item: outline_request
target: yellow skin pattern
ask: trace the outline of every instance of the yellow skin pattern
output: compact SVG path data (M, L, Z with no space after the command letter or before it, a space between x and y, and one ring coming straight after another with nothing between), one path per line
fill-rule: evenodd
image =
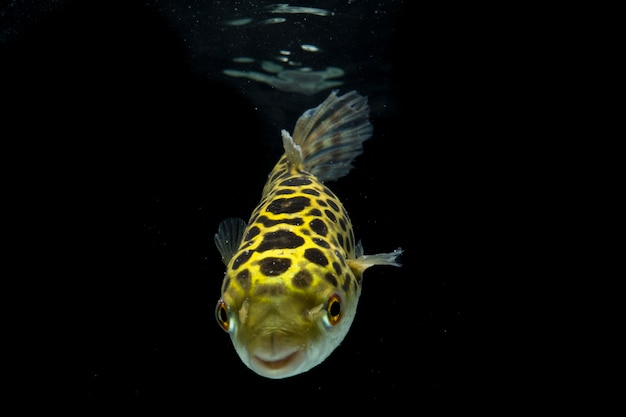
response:
M249 221L239 250L228 263L223 288L222 299L234 314L231 335L236 349L243 361L256 372L268 377L283 377L303 372L323 361L340 342L352 322L361 290L360 273L357 277L345 260L354 259L354 237L350 220L343 206L333 193L310 174L289 168L284 156L270 174L264 197ZM257 251L265 236L288 231L302 239L303 244L295 248L287 247ZM306 203L305 209L295 213L272 213L280 203L289 201ZM295 352L307 355L290 369L270 369ZM340 299L341 318L335 325L328 310L331 297ZM270 264L265 259L290 259L290 266L282 273L272 272ZM304 256L308 249L314 254L323 253L327 265L312 262ZM303 178L309 179L310 184L294 187L278 186L292 179L298 181ZM250 256L246 262L235 268L236 260L249 250ZM246 237L254 233L256 227L261 231L249 241ZM329 209L336 221L331 221L325 213ZM250 275L242 279L240 273L247 269ZM285 190L295 191L290 194L279 194ZM295 246L287 240L282 246ZM320 221L324 222L327 232L320 226ZM260 363L254 352L265 361ZM264 272L271 272L270 277L261 271L262 264ZM280 222L290 220L293 224Z

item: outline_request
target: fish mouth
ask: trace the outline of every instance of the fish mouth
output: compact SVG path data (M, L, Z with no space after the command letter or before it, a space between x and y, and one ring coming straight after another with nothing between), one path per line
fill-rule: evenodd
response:
M297 369L304 360L305 358L305 352L300 349L291 349L277 354L268 355L261 351L252 353L250 357L251 366L254 371L263 376L271 378L284 378L296 374Z

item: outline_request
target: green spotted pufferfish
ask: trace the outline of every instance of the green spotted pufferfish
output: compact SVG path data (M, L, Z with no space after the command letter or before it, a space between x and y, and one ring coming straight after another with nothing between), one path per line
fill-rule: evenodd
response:
M261 200L247 223L243 219L229 218L220 223L214 241L227 267L216 309L216 318L222 329L229 333L236 351L245 365L258 374L270 378L285 378L305 372L324 361L345 337L355 316L364 271L374 265L400 266L396 259L402 252L401 247L390 253L364 255L361 243L355 241L350 219L340 200L324 183L345 176L351 169L353 159L362 153L364 141L372 135L367 99L354 91L338 97L334 90L326 100L317 107L304 112L297 122L292 136L285 130L281 130L284 153L269 175L263 190Z

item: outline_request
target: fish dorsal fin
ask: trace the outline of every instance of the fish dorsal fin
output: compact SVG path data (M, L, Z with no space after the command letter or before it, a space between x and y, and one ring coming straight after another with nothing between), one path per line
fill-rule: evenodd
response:
M241 243L246 226L246 222L240 218L231 217L224 220L219 224L218 231L214 236L214 241L222 257L223 264L227 265L238 249Z
M355 90L338 97L334 90L325 101L315 108L305 111L296 123L292 141L295 149L299 152L302 164L305 169L322 181L337 179L347 174L352 167L351 163L363 150L363 142L371 137L373 129L369 119L369 108L366 97L361 96ZM285 147L285 151L291 163L290 152L295 152ZM285 144L285 135L284 131L282 140ZM297 157L292 153L292 157Z
M285 154L287 159L292 166L297 167L302 163L303 156L301 147L295 143L294 139L290 135L284 128L281 132Z

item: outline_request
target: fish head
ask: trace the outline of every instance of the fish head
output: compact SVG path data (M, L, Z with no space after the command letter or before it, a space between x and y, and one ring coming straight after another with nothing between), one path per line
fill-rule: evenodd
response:
M234 347L244 364L261 376L276 379L290 377L307 371L324 361L343 340L349 329L356 311L356 300L350 300L345 294L333 287L326 290L299 294L277 294L266 297L246 297L238 301L225 293L217 303L216 312L217 320L221 327L230 334Z

